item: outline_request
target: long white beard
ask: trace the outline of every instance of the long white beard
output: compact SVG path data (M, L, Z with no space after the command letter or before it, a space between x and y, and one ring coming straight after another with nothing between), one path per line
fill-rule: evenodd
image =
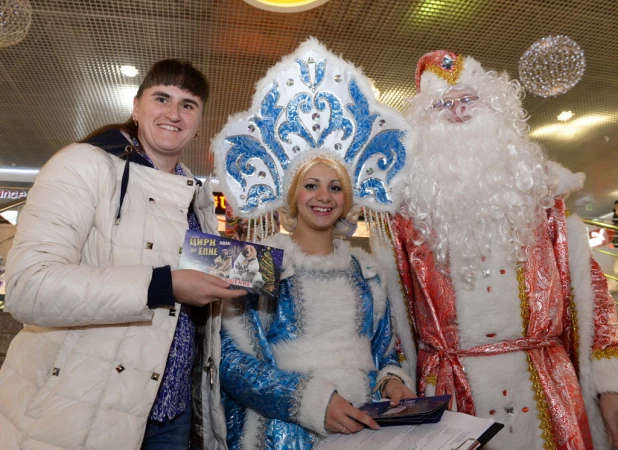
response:
M428 115L424 124L418 124L420 148L409 173L406 191L408 212L423 237L430 244L441 270L446 270L449 252L460 256L463 263L459 275L469 288L474 285L473 271L480 267L481 257L489 255L492 242L505 246L508 260L512 262L525 260L524 247L532 243L534 230L541 219L543 209L552 206L553 198L548 178L543 168L544 158L540 148L530 141L490 110L476 110L473 119L465 123L450 123L435 115Z

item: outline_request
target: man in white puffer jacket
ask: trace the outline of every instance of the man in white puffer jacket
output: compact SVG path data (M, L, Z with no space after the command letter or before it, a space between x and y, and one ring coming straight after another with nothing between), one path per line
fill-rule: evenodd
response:
M140 449L160 387L168 375L166 368L173 356L168 357L185 304L199 306L204 320L195 322L196 336L204 335L203 343L195 339L198 348L193 399L195 411L191 448L225 449L225 421L220 403L218 373L220 354L220 299L241 296L243 291L229 291L224 281L196 271L176 270L185 233L192 220L205 232L218 232L210 185L202 186L177 159L199 129L204 100L185 88L156 81L150 86L142 84L135 103L133 121L108 130L85 143L71 145L54 155L39 174L22 211L7 270L6 309L25 326L12 342L0 374L0 449ZM188 398L184 410L193 410Z

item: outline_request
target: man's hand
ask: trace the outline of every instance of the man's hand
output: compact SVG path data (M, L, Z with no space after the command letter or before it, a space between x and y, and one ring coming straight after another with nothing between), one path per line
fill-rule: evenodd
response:
M410 398L415 398L416 394L414 393L402 383L402 381L396 378L391 378L393 379L388 380L382 391L383 397L391 399L390 405L394 406L398 405L401 399Z
M605 393L600 395L600 408L602 416L611 435L612 445L614 448L618 448L618 393Z
M327 408L325 424L326 429L332 432L347 434L355 433L362 430L365 425L373 429L379 429L378 424L367 414L354 407L338 394L334 393Z

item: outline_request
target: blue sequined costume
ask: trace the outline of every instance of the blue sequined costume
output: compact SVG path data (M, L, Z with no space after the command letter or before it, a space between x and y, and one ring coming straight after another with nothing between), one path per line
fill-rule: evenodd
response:
M335 240L335 251L330 255L306 255L288 235L278 235L264 243L284 249L284 268L278 301L247 296L237 301L227 303L223 318L222 339L221 384L228 428L228 443L230 450L255 448L272 449L311 449L327 432L324 427L325 413L332 394L336 391L355 406L377 399L379 394L371 392L380 378L388 374L398 375L406 384L412 383L399 366L385 290L372 258L361 250L350 249L347 242Z

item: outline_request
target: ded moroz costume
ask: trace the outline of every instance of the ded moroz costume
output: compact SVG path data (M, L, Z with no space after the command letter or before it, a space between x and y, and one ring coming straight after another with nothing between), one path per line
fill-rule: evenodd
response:
M280 291L278 300L248 297L226 304L223 317L221 378L228 428L228 444L231 449L266 448L309 449L326 434L325 417L331 396L337 392L356 407L380 397L379 386L387 377L397 376L408 386L415 384L399 366L383 275L371 257L361 250L350 248L346 241L335 239L333 253L329 255L306 254L289 235L278 234L262 239L274 229L274 211L287 206L286 198L290 182L301 165L317 157L343 164L349 174L354 204L378 211L394 211L401 199L400 174L406 163L406 149L412 146L413 136L401 114L375 101L369 82L358 69L334 55L314 39L310 39L272 68L257 86L252 108L232 118L214 141L216 168L226 196L236 214L250 220L248 234L251 240L260 239L262 244L285 249Z
M618 333L615 307L603 275L590 253L586 233L580 218L565 209L564 198L583 184L583 174L574 174L554 162L546 161L537 145L528 140L525 113L521 108L521 87L506 76L485 71L476 60L446 51L428 53L419 61L416 78L418 95L411 100L408 121L419 130L417 153L407 172L406 206L389 223L393 239L373 239L373 246L390 267L394 249L402 289L389 291L393 309L408 316L410 324L398 320L397 325L412 329L414 340L401 343L406 347L417 347L418 395L451 394L455 397L452 407L461 412L494 419L506 426L488 446L495 449L609 449L596 395L618 390Z

